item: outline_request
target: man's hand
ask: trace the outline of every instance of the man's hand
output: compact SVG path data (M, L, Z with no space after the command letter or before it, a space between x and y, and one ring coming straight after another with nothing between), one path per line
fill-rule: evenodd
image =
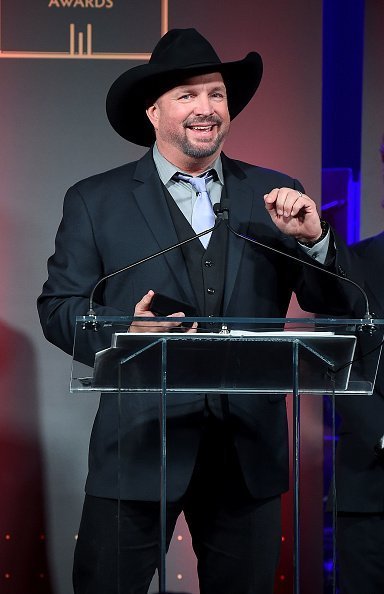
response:
M172 322L170 318L178 318L185 317L184 312L177 312L167 316L171 321L157 322L152 323L149 321L141 321L143 322L135 321L130 325L129 332L167 332L182 325L182 321ZM149 290L135 306L134 315L136 317L142 317L155 318L156 316L149 309L154 294L154 290ZM185 331L188 333L195 333L197 328L197 323L195 322L192 327Z
M264 195L265 206L269 213L273 222L286 235L292 236L299 241L306 242L313 242L320 238L322 231L319 214L318 214L315 202L308 196L295 189L289 188L275 188L268 194Z

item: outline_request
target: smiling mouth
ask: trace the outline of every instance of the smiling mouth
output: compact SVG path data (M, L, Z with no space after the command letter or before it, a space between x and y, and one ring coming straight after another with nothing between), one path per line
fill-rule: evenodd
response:
M188 126L188 128L192 130L204 132L208 132L212 131L215 125L215 124L211 125L207 125L203 126L203 125Z

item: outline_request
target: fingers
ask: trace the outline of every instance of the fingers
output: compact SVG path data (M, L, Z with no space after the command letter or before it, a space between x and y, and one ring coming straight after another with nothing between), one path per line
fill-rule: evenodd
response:
M291 188L283 188L274 188L269 194L265 194L264 198L266 209L269 211L275 210L278 216L289 217L295 217L304 212L309 212L316 209L314 201L302 192Z
M135 308L134 315L137 316L147 316L147 314L151 316L153 315L149 308L153 297L154 296L154 292L153 290L149 290L136 305Z
M310 197L298 190L284 187L282 188L276 188L264 196L265 206L273 222L282 233L291 236L302 242L316 241L321 235L321 224L319 214L317 210L316 204Z
M168 322L163 322L164 325L170 329L175 328L181 325L183 321L172 322L171 319L174 318L182 318L186 315L182 312L177 312L171 314L167 316L167 320L171 320Z
M130 332L168 332L181 326L183 322L180 318L185 318L185 312L176 312L167 316L167 321L158 321L154 322L146 321L136 321L132 323L129 329ZM151 304L154 294L154 290L149 290L135 306L134 317L149 317L154 318L156 317L150 309ZM197 326L195 322L189 330L187 331L191 333L196 332ZM172 318L178 318L178 321L172 321Z
M185 329L185 333L196 333L198 325L197 322L193 322L192 326L186 330ZM168 318L172 318L172 317L176 318L180 318L185 317L185 316L184 312L177 312L166 317ZM183 325L183 321L181 320L182 321L172 323L167 325L170 328L176 328Z
M156 327L151 331L160 332L168 332L174 329L180 328L183 332L188 333L197 333L197 322L194 322L191 328L186 329L183 326L183 322L180 318L184 318L185 314L182 312L178 312L167 316L167 321L162 322L158 322L152 325ZM171 319L174 318L179 318L179 321L172 322Z

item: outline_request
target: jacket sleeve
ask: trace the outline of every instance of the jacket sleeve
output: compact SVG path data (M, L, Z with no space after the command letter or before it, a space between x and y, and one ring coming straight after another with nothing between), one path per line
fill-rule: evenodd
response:
M83 197L77 187L69 189L64 199L63 216L56 237L54 254L48 259L48 278L37 301L38 311L43 332L46 339L67 353L72 355L75 335L76 316L86 316L89 309L89 297L95 285L105 274L103 263L95 242L93 224ZM84 334L83 357L89 362L89 355L109 345L97 332L89 332ZM98 316L114 316L129 315L129 313L110 307L101 306L96 303L93 308Z
M357 301L361 298L361 294L356 284L349 279L353 277L353 263L347 246L331 227L330 231L329 252L325 264L321 264L300 249L299 259L307 263L302 265L296 285L294 289L300 306L303 310L323 315L332 315L353 317Z

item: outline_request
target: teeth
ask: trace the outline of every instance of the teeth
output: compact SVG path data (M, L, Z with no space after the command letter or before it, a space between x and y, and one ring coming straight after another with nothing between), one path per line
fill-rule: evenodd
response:
M212 129L212 126L192 126L193 129L198 130L208 130Z

